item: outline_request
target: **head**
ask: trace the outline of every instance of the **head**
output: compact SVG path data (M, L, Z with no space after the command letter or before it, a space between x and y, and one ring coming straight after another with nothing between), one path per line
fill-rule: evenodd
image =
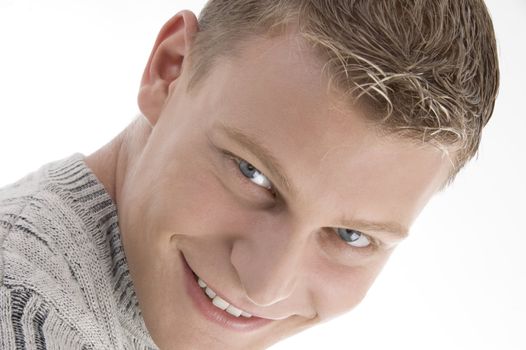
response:
M197 18L191 11L180 11L162 27L143 74L138 100L142 115L128 131L123 145L128 149L128 162L116 195L124 246L145 323L161 349L200 348L257 349L351 310L361 301L397 245L409 234L410 226L432 196L445 187L477 151L482 129L492 114L498 83L498 69L492 24L483 1L272 1L210 0ZM254 316L238 321L211 304L197 286L194 273L229 304Z

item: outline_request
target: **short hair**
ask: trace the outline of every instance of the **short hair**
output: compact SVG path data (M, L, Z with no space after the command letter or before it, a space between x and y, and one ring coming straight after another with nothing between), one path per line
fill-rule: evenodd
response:
M417 142L433 144L447 154L452 165L450 173L441 190L451 183L460 169L478 153L482 130L492 115L499 85L499 72L496 40L491 18L483 0L213 0L209 0L198 16L198 27L190 53L190 76L187 87L187 93L195 88L210 71L217 59L236 56L244 43L257 36L270 38L285 33L290 24L297 26L298 34L310 43L323 64L323 73L327 75L329 83L351 106L359 101L368 108L367 116L385 135L391 134Z

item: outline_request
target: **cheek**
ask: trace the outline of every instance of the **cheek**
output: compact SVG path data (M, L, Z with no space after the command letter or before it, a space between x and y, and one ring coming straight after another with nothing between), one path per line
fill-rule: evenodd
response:
M187 236L200 236L226 230L231 232L239 226L245 216L244 211L235 198L215 176L213 171L207 168L208 164L187 164L166 169L165 180L156 198L157 203L155 212L159 219L162 231L170 231L176 234Z
M336 267L328 268L323 272L316 275L320 276L314 284L318 286L324 286L323 289L318 289L316 300L321 318L326 319L334 317L350 311L361 302L374 282L388 258L388 252L373 262L369 262L368 265L352 267Z

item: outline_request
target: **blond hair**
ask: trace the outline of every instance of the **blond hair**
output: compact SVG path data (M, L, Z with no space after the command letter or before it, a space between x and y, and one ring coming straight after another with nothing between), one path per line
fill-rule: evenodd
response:
M217 59L238 55L241 44L256 36L271 37L285 33L290 24L297 26L299 34L310 43L324 63L323 70L332 85L353 105L360 98L369 108L368 117L386 134L394 134L414 141L434 144L449 155L452 169L441 190L451 183L458 172L478 151L482 130L492 115L499 84L499 72L496 42L492 21L483 0L270 0L209 0L198 16L199 25L190 54L191 59L190 76L187 91L194 89L208 73ZM448 150L455 150L451 156Z

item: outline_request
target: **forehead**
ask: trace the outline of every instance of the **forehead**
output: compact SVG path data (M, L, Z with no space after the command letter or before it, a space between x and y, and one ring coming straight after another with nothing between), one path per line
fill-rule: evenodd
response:
M208 78L208 84L203 85L202 103L208 116L210 129L217 130L220 124L232 125L263 143L283 166L285 172L298 192L303 203L323 203L324 210L354 215L367 219L381 218L409 225L447 176L449 162L443 158L440 151L428 145L418 146L410 142L379 135L359 111L347 108L327 91L328 82L321 72L323 64L315 56L310 48L297 36L292 35L266 39L257 39L246 44L238 57L219 61Z

